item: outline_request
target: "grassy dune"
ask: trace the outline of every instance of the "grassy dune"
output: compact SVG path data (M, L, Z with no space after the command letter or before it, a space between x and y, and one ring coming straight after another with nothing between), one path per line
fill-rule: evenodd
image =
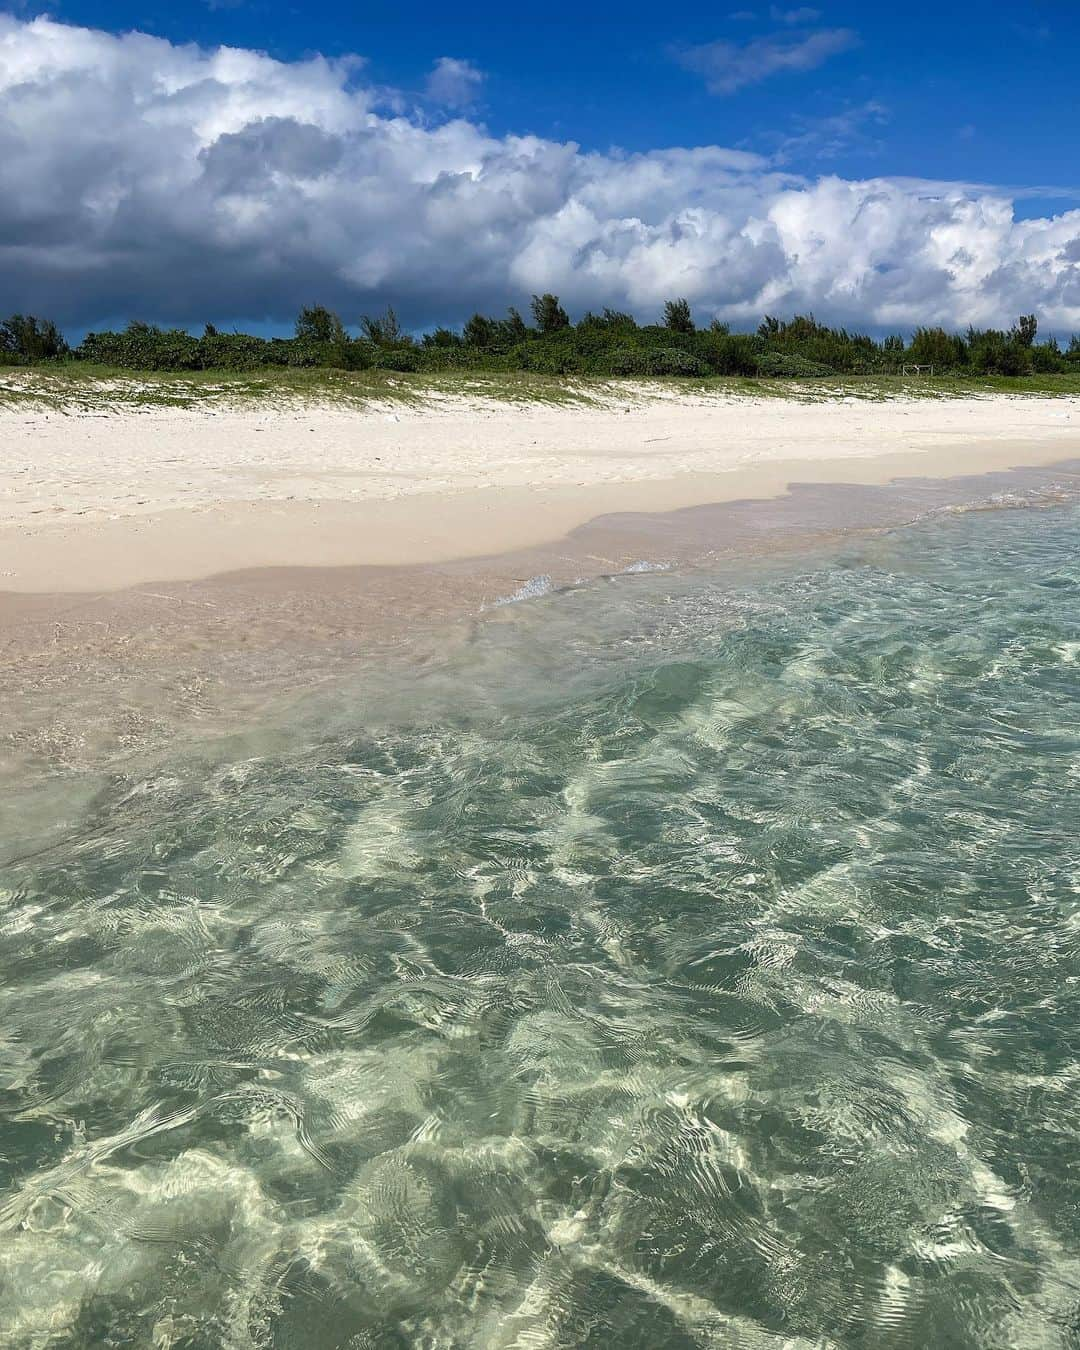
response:
M518 372L483 372L407 373L382 370L344 371L329 368L137 373L79 362L0 369L0 408L23 408L72 413L264 403L273 406L313 403L363 406L393 404L418 406L447 399L463 398L511 403L562 405L649 401L656 398L764 398L816 402L853 398L877 401L898 398L986 397L991 395L1080 397L1080 374L1017 377L983 376L979 377L829 376L802 380L713 377L707 379L564 377Z

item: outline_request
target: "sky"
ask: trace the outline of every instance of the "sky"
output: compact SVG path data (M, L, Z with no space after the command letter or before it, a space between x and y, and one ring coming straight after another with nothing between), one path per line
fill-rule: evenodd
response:
M512 7L373 3L304 6L271 0L56 0L51 5L0 0L0 310L47 313L75 332L135 317L196 328L206 321L286 332L299 304L322 301L351 323L391 302L409 326L460 322L475 309L497 311L551 288L573 313L610 304L650 319L670 295L688 295L698 315L752 327L763 314L803 312L875 332L908 330L917 322L1008 324L1020 311L1036 310L1046 331L1080 331L1080 154L1077 149L1080 7L1072 0L882 5L835 3L694 7L549 3L535 13Z

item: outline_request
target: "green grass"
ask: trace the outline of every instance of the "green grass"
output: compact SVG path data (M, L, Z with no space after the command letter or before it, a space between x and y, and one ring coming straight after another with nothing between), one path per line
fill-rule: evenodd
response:
M135 372L74 361L27 367L0 367L0 407L39 408L63 413L176 407L323 404L358 407L391 404L420 407L435 398L464 397L515 404L580 405L682 393L692 397L754 397L816 402L855 398L876 401L899 397L936 398L998 394L1080 397L1080 373L1012 378L996 376L980 377L827 376L802 380L723 377L680 379L546 376L522 372L473 372L407 373L378 370L352 372L330 369L272 369L256 371Z
M108 408L127 409L221 405L316 403L362 406L391 403L420 406L433 397L471 397L513 402L556 404L587 403L597 396L605 380L565 379L525 373L452 372L415 374L378 370L353 372L331 369L269 369L250 372L212 371L172 372L139 372L75 361L23 367L0 367L0 406L24 405L67 412Z
M891 375L836 375L797 380L780 378L715 377L699 380L639 381L635 382L676 387L699 394L722 393L760 398L769 397L806 402L826 402L852 398L869 401L882 401L899 398L937 399L963 397L975 398L999 395L1054 397L1080 397L1080 374L1072 374L1017 377L945 375L930 377Z

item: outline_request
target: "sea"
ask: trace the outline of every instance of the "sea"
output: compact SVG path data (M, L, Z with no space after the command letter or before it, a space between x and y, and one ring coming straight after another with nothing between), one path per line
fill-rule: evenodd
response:
M718 553L689 567L646 556L618 571L577 578L535 574L462 619L438 656L361 657L273 720L211 738L176 736L156 752L89 773L47 769L50 828L0 839L0 1344L9 1349L126 1346L181 1350L563 1350L1080 1347L1080 506L1075 492L1039 490L930 511L913 521L815 534L794 547Z

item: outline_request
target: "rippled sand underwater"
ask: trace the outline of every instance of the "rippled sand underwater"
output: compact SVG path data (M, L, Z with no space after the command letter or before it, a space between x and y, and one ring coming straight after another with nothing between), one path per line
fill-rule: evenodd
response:
M288 1347L1062 1347L1080 1344L1080 1066L1080 511L1068 508L970 514L751 571L626 577L503 608L463 648L413 674L367 672L262 752L181 753L140 778L113 775L67 840L4 868L0 904L0 1344L21 1346Z

